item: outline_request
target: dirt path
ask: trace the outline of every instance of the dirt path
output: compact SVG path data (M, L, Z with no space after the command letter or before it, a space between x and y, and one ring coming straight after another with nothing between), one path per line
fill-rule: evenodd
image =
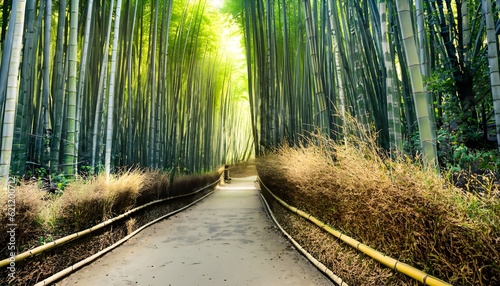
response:
M56 285L192 285L334 285L329 280L296 251L274 226L267 216L259 198L259 194L254 184L255 176L242 179L234 179L231 183L221 187L212 195L195 206L168 219L149 227L127 242L90 265L80 270Z

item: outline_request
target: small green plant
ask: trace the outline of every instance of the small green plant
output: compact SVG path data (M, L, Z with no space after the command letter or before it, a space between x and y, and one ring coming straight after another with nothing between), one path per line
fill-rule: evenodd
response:
M62 191L64 191L65 187L68 185L69 181L67 178L65 178L64 174L58 174L52 178L52 183L56 185L57 186L57 190Z
M79 171L80 175L81 175L85 178L91 175L92 173L92 167L89 165L82 165L81 167L80 165L80 169Z
M46 168L42 167L38 168L35 169L35 174L36 174L38 179L41 179L47 176L48 173Z
M50 236L46 237L42 236L39 239L39 244L40 246L50 242L53 241L52 237Z

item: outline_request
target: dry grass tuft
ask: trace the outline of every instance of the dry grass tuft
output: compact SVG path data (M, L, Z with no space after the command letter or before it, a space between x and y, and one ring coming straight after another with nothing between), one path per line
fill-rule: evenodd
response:
M105 197L106 187L106 182L103 175L89 181L75 181L66 187L63 195L54 200L54 204L56 211L56 219L55 226L65 232L71 233L73 229L77 231L93 226L109 216L107 214L111 208L112 203Z
M498 190L494 188L482 195L465 193L455 188L432 170L426 170L408 158L391 159L382 157L370 136L366 136L365 141L349 139L347 144L336 144L330 141L317 139L306 147L295 148L283 147L276 152L256 161L259 175L265 184L287 202L314 215L343 232L393 257L422 269L428 273L460 285L491 285L500 283L500 266L497 261L500 256L500 196Z
M171 196L176 196L191 193L195 191L216 181L220 176L220 172L215 172L210 174L188 175L181 175L175 178L173 182L172 191Z
M238 178L252 176L256 176L257 172L255 165L255 160L253 159L245 162L239 162L233 165L229 165L229 171L230 177L234 177Z
M43 198L43 193L39 191L36 183L28 182L15 188L15 198L11 196L8 196L7 190L0 192L0 198L2 203L0 211L1 222L0 229L0 240L6 242L8 241L7 230L11 229L7 224L16 224L15 228L16 230L16 245L20 246L26 243L29 248L33 240L37 238L37 234L42 230L41 221L39 214L44 203ZM14 221L10 221L7 213L14 212ZM11 200L10 207L8 200Z
M110 212L103 215L109 215L109 218L119 215L133 208L136 204L136 200L139 194L143 190L146 177L145 172L135 171L129 171L117 176L112 176L105 190L105 197L110 203Z
M81 230L95 225L105 220L121 214L131 209L136 205L136 201L139 194L144 187L146 179L146 173L137 170L133 171L129 171L116 175L111 176L108 183L104 174L86 181L80 180L72 182L66 189L62 196L54 200L53 204L56 211L55 215L57 219L56 226L70 228L64 231ZM53 220L49 218L48 221Z
M216 181L220 176L220 171L210 174L173 177L167 173L130 170L111 176L108 183L104 174L84 180L80 179L74 181L66 187L64 192L60 195L49 194L39 188L36 183L24 182L15 188L16 194L15 210L16 216L16 243L20 252L69 234L74 233L93 226L110 218L115 217L135 207L152 201L177 195L190 193ZM0 227L0 239L7 240L7 191L0 193L2 202L0 218L2 223ZM134 227L134 221L128 221L127 226L131 231ZM170 188L170 182L173 178L172 188Z
M127 231L127 235L131 234L136 228L136 219L132 218L129 218L131 219L127 220L126 225Z
M171 175L167 173L163 173L156 171L148 173L144 181L145 185L143 189L139 194L137 198L137 205L142 205L146 203L160 199L167 198L170 184Z

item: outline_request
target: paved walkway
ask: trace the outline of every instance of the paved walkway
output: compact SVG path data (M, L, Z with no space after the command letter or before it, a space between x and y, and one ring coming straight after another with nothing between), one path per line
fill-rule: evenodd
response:
M255 176L241 179L235 179L229 184L219 187L215 193L189 209L146 229L121 246L58 283L59 285L195 285L334 285L302 256L298 253L273 225L266 213L259 198L259 193L254 184Z

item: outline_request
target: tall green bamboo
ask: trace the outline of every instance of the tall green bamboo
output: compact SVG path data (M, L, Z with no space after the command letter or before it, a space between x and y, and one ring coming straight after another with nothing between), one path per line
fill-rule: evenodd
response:
M41 160L43 164L50 164L49 160L50 156L50 147L49 143L51 138L50 123L49 116L50 112L49 108L50 86L50 56L51 34L52 3L52 0L46 0L46 4L44 23L44 35L43 64L43 78L42 111L41 117L43 129L42 137L43 135L43 154ZM51 168L47 168L48 171Z
M6 37L2 41L2 45L1 47L2 55L0 73L0 110L3 110L4 106L7 88L7 83L9 67L10 59L11 55L12 45L14 34L14 29L8 29L7 33L3 30L7 28L7 20L3 20L4 24L2 28L2 37ZM8 23L8 27L14 27L16 18L11 16ZM15 10L16 12L17 7L18 6L14 5L11 12L11 15L16 15ZM7 9L8 5L4 5L4 15L7 15ZM0 123L2 123L3 118L4 117L0 118Z
M33 103L38 92L37 83L38 85L36 69L38 65L37 49L41 34L39 29L43 12L36 9L36 1L32 0L27 0L26 4L25 23L26 28L23 46L23 59L21 67L20 92L17 102L17 106L13 144L13 158L11 164L12 174L20 175L24 173L29 163L31 168L33 163L29 158L29 151L33 148L35 144L29 144L35 142L36 138L32 129L32 124L31 120L32 116L35 112Z
M482 11L485 23L486 23L486 30L488 45L488 58L490 74L491 90L493 98L494 113L496 132L497 144L500 151L500 77L499 66L498 43L498 38L496 34L496 28L492 12L492 5L490 0L482 0Z
M6 45L11 45L11 54L8 75L5 105L3 112L4 116L2 130L2 138L0 158L0 185L9 184L9 176L11 160L12 149L14 130L14 124L19 84L18 86L19 67L21 59L21 52L26 4L26 0L19 0L13 9L11 17L15 18L14 26L10 26L9 29L13 29L12 43L6 42Z
M390 142L390 146L391 150L403 151L403 145L401 132L400 115L401 106L400 105L400 94L394 83L395 75L393 59L390 52L389 35L387 28L388 23L387 20L387 9L385 0L380 0L379 5L379 10L381 21L381 30L383 54L385 65L384 63L385 73L385 83L387 99L387 111Z
M65 37L64 32L66 24L66 7L67 5L65 0L60 0L59 2L58 21L54 62L52 81L52 100L53 104L52 110L51 121L53 125L52 136L50 144L51 153L50 156L50 172L53 174L58 173L60 165L60 151L64 118L65 92L64 93L65 86L65 82L64 78L65 74L64 53L64 39Z
M324 91L324 80L321 72L318 53L319 53L318 48L315 24L311 10L311 4L309 0L303 0L306 31L307 34L310 52L310 61L312 69L314 82L314 88L319 111L318 116L318 127L330 137L331 125L331 119L330 110L327 109L328 103Z
M108 67L108 58L109 42L111 33L112 19L114 4L114 0L110 0L110 5L109 16L107 19L106 31L104 50L104 55L100 67L97 96L96 103L92 136L93 138L92 142L91 165L93 172L95 172L97 167L99 148L98 144L99 140L100 131L101 125L102 127L101 121L103 117L102 111L103 109L103 96L106 90L105 86L107 81Z
M153 21L152 34L151 59L150 67L151 87L151 98L149 128L149 152L148 165L153 168L157 168L157 151L155 143L157 134L156 133L156 105L157 90L156 67L156 59L158 24L158 19L159 1L155 0L154 17Z
M107 180L109 181L111 170L111 160L113 141L114 116L115 100L116 80L117 58L118 42L120 30L121 0L117 0L115 16L114 31L111 60L110 77L108 100L108 104L106 136L105 153L105 172ZM110 15L111 18L111 12Z
M86 74L89 63L88 57L89 57L90 30L91 28L93 11L93 0L88 0L87 4L87 8L85 20L85 25L83 39L83 45L82 49L78 81L77 86L77 103L76 112L75 139L76 137L75 148L76 152L79 152L80 133L80 129L82 124L82 118L83 100L85 96L84 91L87 78ZM78 166L78 163L75 164Z
M59 1L59 7L52 17L49 1L38 5L36 0L29 0L24 49L22 55L23 71L20 79L22 91L18 106L14 143L20 160L14 160L21 176L26 161L34 171L46 165L44 136L50 140L50 170L55 177L62 169L67 177L73 177L77 172L77 166L84 166L88 161L95 172L102 163L109 165L108 172L115 166L137 165L166 169L171 167L192 172L206 170L219 163L223 153L234 159L241 155L231 149L248 150L248 137L240 136L232 138L227 151L218 149L222 139L211 135L220 131L221 122L225 121L228 134L235 133L236 128L243 128L243 119L228 121L232 109L241 107L231 101L235 90L232 77L222 77L223 71L237 69L224 50L219 32L227 28L217 11L206 1L163 1L150 2L128 1L123 12L128 16L113 20L114 0L106 3L88 1L79 3L72 1L69 10L64 0ZM113 39L114 68L108 73L109 40L111 32L111 20L121 33ZM284 104L278 81L274 80L272 92L276 95L268 102L279 108ZM279 114L270 114L275 119L274 139L283 138L285 127ZM270 13L269 36L279 30L278 17ZM281 58L274 56L274 77L281 76ZM275 37L271 46L275 56L280 46L281 37ZM57 38L51 43L51 19L57 29ZM82 3L85 11L78 27L78 7ZM226 94L227 110L223 112L220 104L222 94ZM103 94L111 94L106 110ZM2 39L8 39L7 32L2 31ZM50 127L53 131L51 138L47 137ZM52 66L50 62L52 51L54 55ZM217 152L211 152L216 145ZM107 143L102 139L106 135Z
M417 47L415 41L411 19L411 11L407 0L396 0L399 22L401 26L401 33L403 41L404 49L405 54L411 79L412 90L420 136L420 142L423 158L424 165L428 168L438 168L436 138L435 124L433 121L433 109L429 94L425 91L420 68L420 64L417 52Z
M77 169L76 167L78 158L78 150L76 150L76 146L78 138L76 135L77 115L77 56L78 12L79 0L72 0L70 3L70 22L68 55L69 59L68 92L67 110L66 121L66 133L64 153L64 175L70 178L75 176Z

